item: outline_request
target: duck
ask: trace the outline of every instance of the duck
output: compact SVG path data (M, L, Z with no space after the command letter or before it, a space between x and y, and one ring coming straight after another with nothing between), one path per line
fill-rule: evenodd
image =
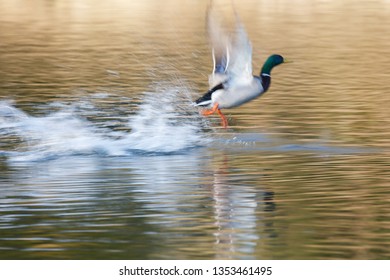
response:
M284 63L290 62L282 56L278 54L274 54L269 56L264 63L258 76L252 74L252 46L244 27L236 13L235 33L231 34L226 33L211 8L207 14L207 29L212 52L213 66L212 72L209 76L209 90L199 98L195 100L195 106L206 107L207 109L202 111L202 115L207 116L211 115L217 112L221 119L223 128L227 128L228 124L226 116L222 113L221 109L226 109L238 107L263 95L269 89L271 82L271 72L274 67Z

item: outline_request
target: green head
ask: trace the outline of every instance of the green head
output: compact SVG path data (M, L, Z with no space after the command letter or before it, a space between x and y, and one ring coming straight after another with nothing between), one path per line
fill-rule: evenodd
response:
M286 62L282 56L277 54L275 54L268 57L268 58L265 62L262 68L261 73L262 74L266 74L270 75L270 73L273 68L274 67L285 62Z

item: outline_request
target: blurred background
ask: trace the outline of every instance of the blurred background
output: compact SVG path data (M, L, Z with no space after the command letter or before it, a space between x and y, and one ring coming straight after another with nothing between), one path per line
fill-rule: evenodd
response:
M210 1L180 0L106 1L80 0L0 0L0 259L388 259L390 255L390 84L390 1L369 1L254 0L230 1L215 1L215 6L228 17L231 10L237 10L252 42L254 74L258 74L263 62L270 54L278 53L295 62L273 69L271 89L261 98L236 109L225 110L230 126L227 130L221 129L219 117L202 118L190 102L207 91L209 75L213 67L204 18Z

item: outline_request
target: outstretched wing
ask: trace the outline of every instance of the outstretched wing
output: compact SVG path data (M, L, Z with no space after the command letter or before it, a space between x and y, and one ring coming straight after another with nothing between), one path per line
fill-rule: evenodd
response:
M209 7L207 14L207 27L210 44L212 49L213 64L213 69L212 73L209 77L209 84L211 88L221 83L236 84L245 83L252 79L252 47L244 27L241 22L237 14L235 14L236 23L234 32L228 33L225 28L223 28L217 14L212 7Z
M212 49L213 69L211 74L209 77L209 84L211 88L227 80L227 71L230 63L231 39L229 38L229 34L227 34L221 24L217 14L211 6L210 6L207 12L207 28L209 40Z
M231 56L231 60L230 64L228 68L228 73L230 81L235 84L245 83L249 82L253 78L252 69L252 48L251 43L248 37L244 27L236 13L236 29L233 38Z

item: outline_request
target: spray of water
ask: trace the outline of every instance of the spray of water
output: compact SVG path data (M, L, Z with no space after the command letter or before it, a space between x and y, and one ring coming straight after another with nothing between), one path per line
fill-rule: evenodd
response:
M0 138L4 144L0 146L0 155L6 156L9 161L36 161L72 155L85 155L130 156L141 154L163 154L182 153L207 144L208 140L203 131L207 125L192 105L187 89L180 87L173 87L144 93L142 103L138 106L128 106L129 111L125 113L124 103L119 104L111 103L110 106L99 107L99 101L106 104L111 94L100 94L82 101L84 106L80 106L80 102L50 104L46 107L50 112L42 116L33 116L16 107L11 101L0 101Z

